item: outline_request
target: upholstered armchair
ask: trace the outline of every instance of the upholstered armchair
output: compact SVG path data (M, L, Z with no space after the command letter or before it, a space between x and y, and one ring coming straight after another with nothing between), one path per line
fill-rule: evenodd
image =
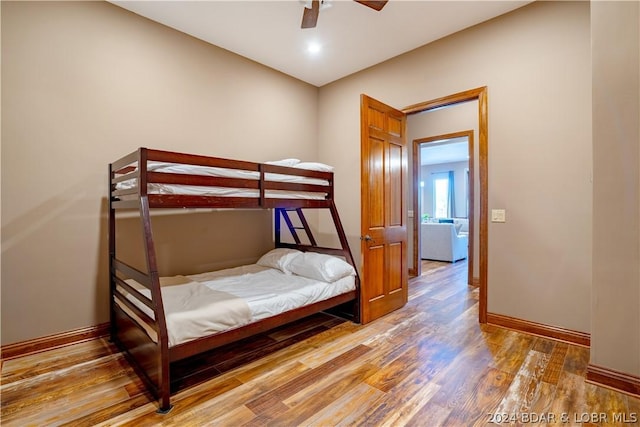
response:
M454 262L467 257L468 251L468 234L457 234L456 225L451 223L421 223L421 258L425 259Z

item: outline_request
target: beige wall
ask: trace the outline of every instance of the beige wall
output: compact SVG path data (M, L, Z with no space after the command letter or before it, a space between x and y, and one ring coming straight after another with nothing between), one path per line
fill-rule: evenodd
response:
M10 343L98 324L108 321L106 206L107 164L141 146L258 161L289 157L317 160L317 88L103 2L2 2L2 308L2 344ZM164 271L203 270L210 264L226 266L257 258L271 238L256 227L270 220L260 212L245 212L239 220L219 211L206 214L158 217L159 255ZM204 237L200 244L177 248L165 242L192 234ZM229 246L221 253L220 241Z
M593 97L594 208L593 229L593 267L591 363L640 377L640 266L640 7L638 2L597 2L592 2L591 27L592 43Z
M506 15L443 39L321 88L319 110L319 155L321 160L335 164L341 171L336 196L351 241L359 247L358 237L360 233L359 169L348 165L359 165L359 94L364 93L398 108L482 86L488 86L489 126L489 207L506 209L507 223L489 225L488 308L491 312L584 332L590 332L591 246L592 186L590 31L589 4L585 2L537 2Z

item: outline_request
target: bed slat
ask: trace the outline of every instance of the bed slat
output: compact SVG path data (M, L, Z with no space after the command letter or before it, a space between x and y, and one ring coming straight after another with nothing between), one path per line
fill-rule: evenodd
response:
M308 177L321 179L326 180L330 182L333 178L333 173L300 168L282 166L276 165L266 164L262 164L262 168L264 173L272 173L286 175L291 175Z
M265 199L264 203L263 208L329 208L331 204L331 200L320 200L298 199L282 199L268 198L270 199Z
M149 308L153 310L154 306L152 300L130 285L123 280L117 277L115 277L118 286L122 287L131 294L137 299L144 304Z
M149 183L155 183L204 186L213 186L235 188L242 188L257 189L259 186L259 180L235 178L217 177L171 173L159 172L149 172L147 175Z
M114 297L118 302L123 304L150 327L158 334L158 326L156 321L141 310L137 306L127 299L125 295L120 292L116 289L114 292ZM138 325L143 329L145 328L141 325Z
M148 196L150 208L184 208L188 207L213 208L260 208L259 202L259 198L226 197L204 196L174 195L163 195L151 194Z
M149 161L156 161L172 163L228 168L252 171L258 171L258 163L214 157L181 153L171 152L160 150L146 149L147 153L147 157Z
M315 184L293 183L285 182L265 181L264 186L266 190L275 190L298 191L313 192L326 194L330 188L327 186L319 185Z
M131 179L137 179L139 176L138 170L134 169L133 171L120 175L114 177L111 181L113 184L124 181L127 181ZM117 171L116 174L118 173Z
M117 259L113 259L114 267L117 272L120 272L127 277L132 279L144 286L148 289L151 289L151 281L150 277L146 274L135 268Z

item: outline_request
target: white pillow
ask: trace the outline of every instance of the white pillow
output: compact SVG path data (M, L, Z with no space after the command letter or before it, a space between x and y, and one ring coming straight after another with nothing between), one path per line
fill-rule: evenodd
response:
M289 159L285 159L274 161L268 161L264 163L266 164L280 166L292 167L300 163L300 159L290 158Z
M256 263L258 265L277 269L286 274L291 274L289 267L290 263L298 256L302 255L302 252L294 249L284 248L277 248L272 250L271 250L262 256Z
M333 172L334 168L331 166L326 164L315 162L300 162L294 166L295 168L311 170L325 172Z
M305 252L292 260L288 267L292 273L312 279L327 282L334 282L344 277L351 275L355 275L355 270L351 265L339 258L329 255L312 252Z

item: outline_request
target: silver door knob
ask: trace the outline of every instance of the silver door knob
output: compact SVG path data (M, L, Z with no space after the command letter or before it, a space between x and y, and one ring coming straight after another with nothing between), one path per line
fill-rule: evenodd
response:
M367 234L368 235L362 236L360 238L361 240L370 241L372 241L373 240L371 236Z

